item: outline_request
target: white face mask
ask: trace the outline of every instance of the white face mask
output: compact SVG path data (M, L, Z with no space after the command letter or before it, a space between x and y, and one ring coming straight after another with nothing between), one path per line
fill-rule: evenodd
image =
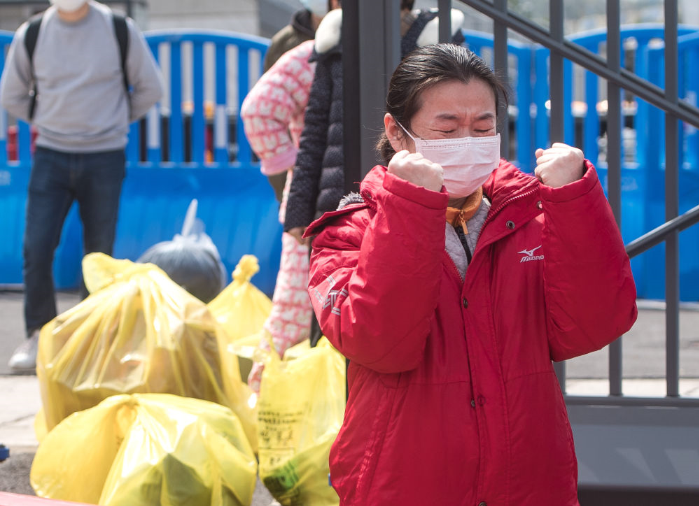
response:
M55 6L60 10L64 12L71 13L76 11L82 7L88 0L50 0L50 3Z
M326 15L328 11L328 0L300 0L303 5L306 9L310 11L317 16L322 17Z
M414 142L416 151L432 162L439 164L444 169L444 186L451 197L459 198L469 196L485 183L492 172L496 169L500 162L500 134L493 136L427 140L413 137L401 124L396 121L399 125Z

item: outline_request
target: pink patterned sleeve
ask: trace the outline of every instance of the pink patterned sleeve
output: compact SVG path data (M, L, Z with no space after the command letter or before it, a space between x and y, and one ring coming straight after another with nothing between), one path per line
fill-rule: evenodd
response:
M264 175L271 175L281 173L294 165L298 148L298 140L303 127L303 119L314 74L314 64L307 62L312 53L314 41L310 40L303 43L284 54L258 81L244 100L241 111L241 115L246 135L252 149L261 160L261 170Z

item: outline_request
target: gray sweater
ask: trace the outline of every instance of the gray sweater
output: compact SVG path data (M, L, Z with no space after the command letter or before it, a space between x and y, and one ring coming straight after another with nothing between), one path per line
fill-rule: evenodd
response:
M44 15L34 54L34 68L38 92L33 122L38 131L37 145L65 152L92 152L121 149L126 145L129 122L142 117L162 96L162 83L160 73L143 36L132 21L128 19L129 43L126 69L132 90L129 106L123 84L119 50L109 8L91 0L89 14L78 22L68 23L61 20L55 8L51 6ZM0 103L12 116L28 121L32 72L24 42L28 23L24 23L17 31L13 40L0 84Z

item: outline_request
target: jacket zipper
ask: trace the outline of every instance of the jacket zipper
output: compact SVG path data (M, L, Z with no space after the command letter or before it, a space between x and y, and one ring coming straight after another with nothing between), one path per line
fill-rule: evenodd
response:
M368 190L364 190L364 191L360 193L365 203L371 208L375 211L377 211L377 207L372 195L371 194Z
M461 283L462 287L462 291L465 280L465 275L463 279L454 261L449 254L445 248L445 253L449 259L448 262L451 267L457 278Z
M513 197L507 200L498 206L495 211L491 212L484 223L481 229L481 234L489 222L506 206L518 199L526 197L538 191L538 188L535 188L529 191Z
M489 214L484 223L481 229L480 236L482 237L488 223L505 207L514 201L522 198L530 196L538 191L538 187L531 190L516 196L512 197L501 204L493 211ZM473 260L482 247L483 242L478 241L476 247L472 255L472 260L469 264L469 267L473 262ZM466 286L465 277L464 279L464 287Z

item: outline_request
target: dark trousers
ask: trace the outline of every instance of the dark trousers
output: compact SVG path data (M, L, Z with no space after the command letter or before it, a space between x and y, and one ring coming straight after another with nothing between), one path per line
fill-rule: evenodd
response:
M26 214L26 226L24 240L24 300L25 324L28 335L37 330L54 318L57 313L52 267L55 251L59 243L64 221L73 202L78 201L83 230L85 255L96 251L112 255L122 185L125 174L125 150L85 153L68 153L37 147L30 178Z
M323 336L322 330L320 326L314 310L312 310L311 313L310 338L310 346L315 347ZM309 260L312 253L312 241L309 245Z

